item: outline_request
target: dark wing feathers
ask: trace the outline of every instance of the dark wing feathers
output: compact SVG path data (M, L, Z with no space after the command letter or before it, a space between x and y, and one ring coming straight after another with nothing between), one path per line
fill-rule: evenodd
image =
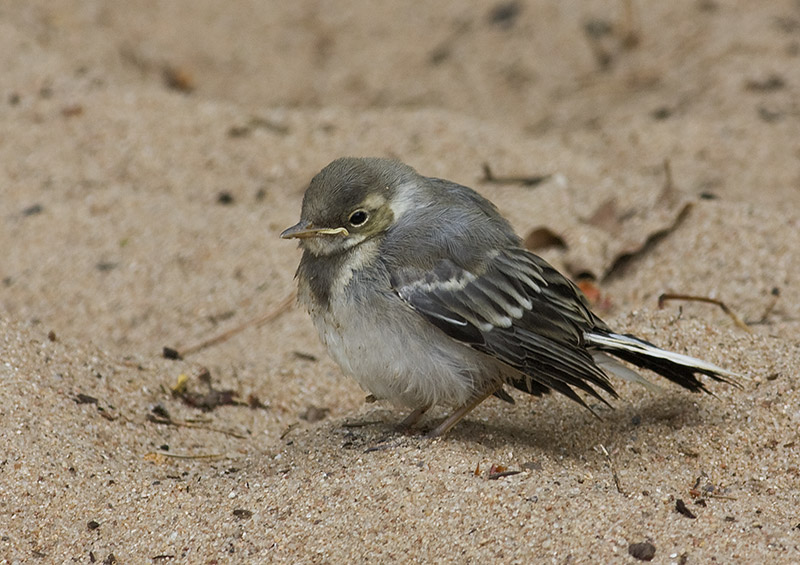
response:
M542 260L522 249L512 247L499 252L486 261L478 273L461 268L448 259L443 259L424 272L414 268L396 269L392 274L392 283L398 295L423 316L451 337L501 361L514 370L509 372L508 384L526 392L537 395L555 390L586 406L575 390L580 390L604 402L597 389L616 396L604 372L596 366L590 353L583 348L583 332L603 325L591 312L579 291L566 279Z
M476 345L484 343L483 336L478 328L445 304L437 300L438 297L419 292L414 295L414 302L412 306L421 313L434 325L455 339L470 345Z

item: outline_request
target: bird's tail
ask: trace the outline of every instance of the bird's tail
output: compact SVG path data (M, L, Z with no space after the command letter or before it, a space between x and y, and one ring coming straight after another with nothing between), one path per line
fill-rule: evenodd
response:
M596 363L601 367L625 379L642 384L650 388L656 387L636 373L612 359L604 353L608 353L642 368L649 369L694 392L701 391L708 392L703 383L697 378L697 374L707 375L713 379L740 387L737 380L744 377L710 363L685 355L662 349L648 342L630 335L609 333L586 333L584 336L587 346L596 350L593 354Z

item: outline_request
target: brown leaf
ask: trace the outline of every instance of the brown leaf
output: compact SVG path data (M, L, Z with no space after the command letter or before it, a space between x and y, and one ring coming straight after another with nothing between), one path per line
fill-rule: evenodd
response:
M591 279L585 278L576 282L577 285L589 302L592 308L595 312L600 314L610 312L612 305L611 299L606 295L600 291L599 287Z
M621 215L617 206L616 198L612 197L598 206L591 216L585 219L585 223L599 228L609 233L614 234L620 230L621 224Z
M524 247L531 251L539 251L543 249L552 248L566 249L567 246L563 238L548 228L546 227L538 227L529 231L524 240Z
M618 194L620 205L613 196L604 201L576 227L575 233L570 233L570 243L580 243L569 250L564 258L565 268L574 279L585 273L595 274L595 280L605 282L622 273L627 265L652 250L659 241L674 231L687 216L693 201L674 184L670 163L667 159L663 165L662 182L654 188L654 198L647 204L631 205Z
M162 78L166 86L170 88L187 94L192 92L195 88L195 83L192 74L187 70L182 68L165 65L162 69Z
M489 471L489 474L501 473L506 471L507 467L501 464L492 464Z

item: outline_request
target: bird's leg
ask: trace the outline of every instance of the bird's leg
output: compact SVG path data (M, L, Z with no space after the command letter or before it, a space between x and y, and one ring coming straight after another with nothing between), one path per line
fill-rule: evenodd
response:
M435 428L427 434L430 438L438 437L446 433L471 411L487 398L496 392L497 387L492 387L477 395L465 404L457 409L448 417Z
M400 431L404 432L416 424L425 413L431 406L424 406L415 409L404 419L397 426Z

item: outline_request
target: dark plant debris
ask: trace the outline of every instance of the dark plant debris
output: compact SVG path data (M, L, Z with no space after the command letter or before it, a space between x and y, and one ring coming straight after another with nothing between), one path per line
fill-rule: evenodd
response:
M516 475L521 473L523 471L517 470L510 470L505 466L501 464L492 464L487 475L487 480L497 480L504 477Z
M489 23L505 30L511 29L522 11L522 6L520 2L516 0L510 1L502 2L495 5L490 11L488 15Z
M299 351L293 351L293 356L300 360L315 362L319 359L315 355Z
M27 207L22 210L22 215L27 217L28 216L32 216L40 214L44 211L44 207L41 203L37 203Z
M651 111L650 115L653 119L661 121L670 118L675 111L667 106L661 106Z
M215 389L211 381L211 376L209 370L203 366L195 377L204 384L207 390L203 393L190 391L188 387L188 377L182 375L176 384L172 389L173 396L180 399L187 405L201 410L205 412L209 412L221 406L231 405L236 406L248 405L236 398L236 392L231 389Z
M672 224L662 229L652 232L645 240L642 244L622 251L617 256L603 274L600 280L607 281L623 271L633 260L644 255L655 247L655 245L672 232L685 220L692 206L692 202L687 202L680 210L676 216Z
M216 197L216 202L221 205L232 205L235 201L235 197L231 192L227 191L220 191Z
M515 176L496 176L487 162L482 165L483 173L482 182L501 185L504 184L517 184L528 187L532 187L540 184L551 177L552 175L548 174Z
M766 92L778 90L785 88L786 84L782 76L775 74L773 74L763 79L751 79L746 81L745 88L747 91L760 92Z
M702 472L697 478L693 487L689 491L689 495L693 498L697 499L714 498L728 500L736 500L736 498L731 496L726 495L724 488L721 493L720 488L708 480L708 475L704 472ZM705 504L704 501L701 506Z
M179 360L183 358L178 350L171 347L165 346L162 350L162 356L167 359L175 360Z
M657 201L658 208L665 208L673 213L671 221L659 229L653 231L641 242L632 242L624 247L616 256L600 278L604 282L609 280L621 273L632 261L653 249L656 244L679 227L688 215L693 203L683 199L680 191L676 189L673 180L670 159L665 159L663 165L665 178L664 185ZM607 202L602 204L589 219L597 227L603 227L609 233L613 235L622 234L626 231L625 220L629 218L630 213L617 213L615 221L612 213L616 211L616 205L612 202Z
M82 393L78 393L74 399L77 404L98 404L98 399L92 396Z
M247 436L228 430L218 428L200 423L184 421L173 419L167 410L160 404L153 407L146 418L149 422L161 425L167 425L171 426L206 430L227 435L241 439L245 439ZM159 455L180 458L208 458L218 457L217 455L189 456L172 455L162 449Z
M520 470L509 470L505 465L499 464L492 464L489 469L486 476L486 480L497 480L501 478L516 475L523 472ZM481 472L480 463L478 463L473 472L473 476L477 477L481 476Z
M280 136L286 136L290 131L289 126L263 117L252 117L245 125L231 126L228 130L228 136L232 138L240 138L249 136L256 130L262 129Z
M634 12L634 3L629 0L623 2L624 11L622 20L617 24L612 23L607 20L599 18L588 19L583 26L584 35L595 57L596 62L600 71L609 71L617 56L638 46L641 41L640 27Z
M268 409L269 405L262 402L258 396L252 393L247 396L247 405L252 409Z
M242 520L246 520L252 518L253 512L249 510L245 509L233 509L233 516L238 519Z
M695 519L696 515L688 508L682 499L676 499L676 505L675 507L677 512L691 519Z

